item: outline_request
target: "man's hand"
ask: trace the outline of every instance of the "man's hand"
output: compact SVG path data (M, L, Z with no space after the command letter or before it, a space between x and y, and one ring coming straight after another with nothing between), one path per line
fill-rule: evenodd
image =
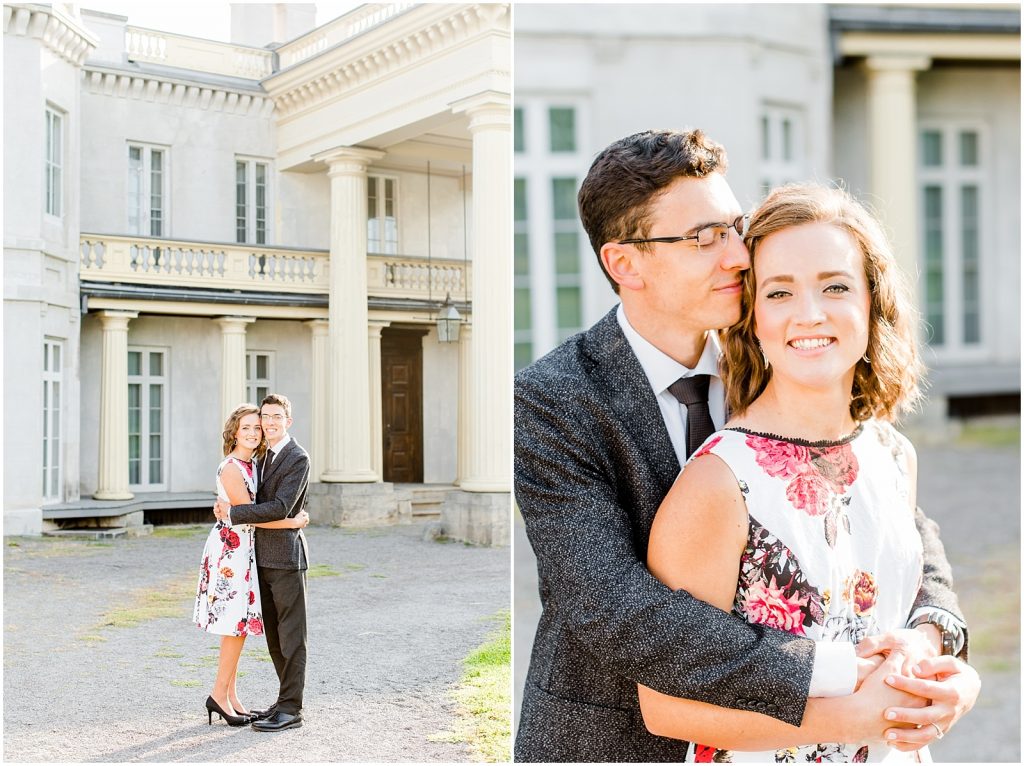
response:
M981 688L980 678L972 667L952 656L940 656L920 661L914 669L914 678L892 673L885 682L892 687L930 700L931 704L924 708L889 707L885 712L886 719L898 724L912 724L921 728L905 728L898 726L885 732L888 744L896 749L904 751L916 750L943 735L967 712L973 707Z
M940 643L938 631L933 625L923 625L913 629L899 629L886 633L864 638L856 647L857 658L865 659L880 653L886 655L895 650L905 657L902 674L908 676L914 675L913 667L922 660L939 656Z
M218 520L224 520L229 518L231 505L222 500L218 499L215 503L214 510L214 514Z
M880 653L865 657L857 657L857 679L855 687L855 691L860 689L862 683L884 662L884 655Z

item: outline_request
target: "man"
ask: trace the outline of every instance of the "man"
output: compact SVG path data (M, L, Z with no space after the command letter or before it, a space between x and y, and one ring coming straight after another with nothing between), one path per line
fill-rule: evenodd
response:
M722 148L699 132L642 132L614 143L598 155L579 193L580 216L605 274L622 303L589 330L569 340L517 376L515 386L515 492L539 566L540 595L544 605L530 661L515 754L516 761L685 761L688 743L655 736L646 730L638 708L637 682L669 695L760 713L798 727L812 697L849 695L875 666L856 658L853 645L819 643L761 626L751 625L658 582L645 568L648 535L656 511L694 445L725 421L722 383L717 376L718 347L715 331L738 321L740 273L751 265L740 231L745 226L738 203L725 181L726 157ZM940 623L941 634L958 652L966 648L966 631L951 589L951 572L933 523L918 513L918 524L925 548L925 578L917 601L925 620ZM963 684L955 702L935 709L946 729L970 706L970 684ZM898 651L928 637L938 644L940 632L934 624L904 632ZM923 744L943 730L929 726L905 735L909 747ZM688 378L704 379L695 399L675 384ZM880 696L875 716L894 701Z
M255 531L255 549L266 639L280 684L278 700L267 710L253 712L257 717L251 726L258 731L278 731L302 726L302 701L305 677L306 653L306 571L308 567L308 549L302 529L269 529L257 527ZM256 504L230 506L221 500L217 502L215 513L220 518L229 517L232 524L262 523L297 515L304 507L310 470L310 460L306 451L287 433L293 421L290 400L281 394L269 394L260 404L261 423L269 448L258 468Z

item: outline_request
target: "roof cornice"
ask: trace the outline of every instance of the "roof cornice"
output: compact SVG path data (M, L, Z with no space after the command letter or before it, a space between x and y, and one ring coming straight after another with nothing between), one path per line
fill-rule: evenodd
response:
M30 4L4 4L4 34L34 38L40 40L44 46L74 66L81 66L87 57L99 45L99 39L81 26L72 18L49 6Z
M423 4L362 35L316 55L261 81L276 105L275 114L279 117L287 117L318 105L464 44L468 41L490 34L510 35L509 4Z

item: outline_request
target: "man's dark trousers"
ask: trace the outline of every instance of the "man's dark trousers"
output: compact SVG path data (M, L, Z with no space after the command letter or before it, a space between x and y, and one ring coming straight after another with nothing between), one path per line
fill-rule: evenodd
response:
M275 706L278 711L294 715L302 711L306 664L306 571L274 569L263 567L258 569L258 576L267 644L280 684L279 696Z

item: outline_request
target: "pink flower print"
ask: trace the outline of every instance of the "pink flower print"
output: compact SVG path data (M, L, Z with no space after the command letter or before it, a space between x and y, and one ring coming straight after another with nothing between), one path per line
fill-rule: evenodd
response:
M748 434L746 438L746 444L755 451L757 464L770 476L781 478L790 478L809 471L810 464L808 449L800 445L759 436Z
M815 473L809 473L795 478L787 485L786 492L787 498L795 508L802 510L810 516L822 516L829 508L829 499L833 494L833 489L821 476Z
M723 436L719 435L708 442L695 453L691 456L691 460L702 456L711 452L716 445L722 440Z
M248 631L250 635L256 636L263 635L263 625L261 619L257 617L248 617Z
M777 584L774 575L767 586L763 580L754 581L744 596L743 611L749 622L776 628L798 635L804 635L802 607L806 606L808 602L807 597L787 596Z
M844 494L847 487L853 483L857 478L859 467L857 459L850 445L846 444L815 451L812 459L813 465L834 487L837 494Z

